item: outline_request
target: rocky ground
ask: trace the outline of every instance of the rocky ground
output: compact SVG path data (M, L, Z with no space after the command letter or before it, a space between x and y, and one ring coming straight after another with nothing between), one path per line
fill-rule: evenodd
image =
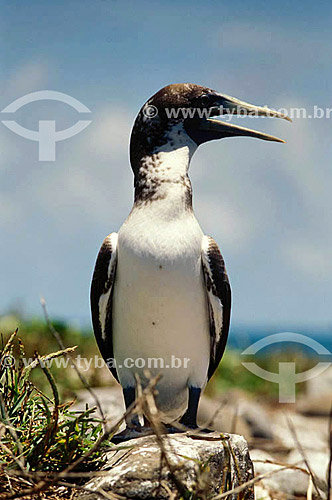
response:
M84 485L85 491L77 493L75 500L101 500L105 494L138 500L149 499L167 500L178 498L216 498L220 493L236 488L240 488L242 492L241 498L248 500L254 500L254 489L252 484L242 486L253 478L253 466L249 456L249 451L245 439L241 436L233 434L223 434L222 440L218 432L207 435L191 434L193 435L178 434L170 435L160 443L154 435L131 440L127 447L117 445L106 454L106 464L103 469L104 474L98 477L94 477ZM235 493L228 496L228 500L238 500L239 496Z
M239 434L245 437L249 445L251 459L254 463L255 475L265 474L280 468L280 464L293 464L294 468L271 474L255 485L256 499L274 499L298 497L307 497L308 487L312 490L313 497L317 496L317 487L322 498L326 498L327 472L329 460L329 418L332 396L332 368L307 383L306 394L297 398L296 404L287 404L271 403L238 390L232 390L213 399L203 396L199 411L199 420L201 424L224 433ZM115 422L122 414L124 410L121 389L118 385L109 387L97 388L96 392L106 414ZM78 393L79 400L77 406L83 408L87 402L93 407L95 401L87 391L83 390ZM304 460L304 456L315 476L314 486L312 485Z

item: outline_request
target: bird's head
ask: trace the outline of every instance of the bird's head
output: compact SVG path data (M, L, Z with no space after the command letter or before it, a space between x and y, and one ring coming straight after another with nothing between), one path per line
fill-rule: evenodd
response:
M141 109L135 121L131 137L130 152L131 162L134 172L138 167L140 159L145 156L150 156L161 151L169 151L174 148L193 144L194 148L207 141L237 136L248 136L269 141L285 142L279 138L260 132L219 120L213 119L213 117L229 114L242 114L277 117L292 121L286 115L265 107L255 106L227 95L199 85L186 83L169 85L161 89L146 102Z

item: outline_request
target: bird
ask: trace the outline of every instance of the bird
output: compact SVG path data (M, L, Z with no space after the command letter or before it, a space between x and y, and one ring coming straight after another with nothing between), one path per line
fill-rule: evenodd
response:
M188 174L191 158L200 145L209 141L238 136L248 136L268 141L285 142L276 137L214 118L229 114L252 114L278 117L291 121L288 116L266 107L256 106L200 85L186 83L167 85L147 100L140 110L133 125L130 142L130 162L134 177L134 200L132 210L118 232L113 232L106 237L98 254L92 278L90 297L93 328L100 352L116 380L121 384L126 408L132 407L137 396L138 380L143 388L148 384L147 368L151 376L161 374L156 389L156 405L166 429L178 429L177 422L185 429L197 429L197 411L202 392L219 365L225 350L230 325L231 309L231 289L223 257L215 240L203 232L194 214L192 202L192 185ZM115 443L142 436L144 425L138 416L129 414L126 419L126 429L113 437Z

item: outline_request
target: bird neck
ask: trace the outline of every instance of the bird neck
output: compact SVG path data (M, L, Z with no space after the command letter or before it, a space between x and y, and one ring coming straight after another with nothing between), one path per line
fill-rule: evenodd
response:
M182 144L177 147L171 143L156 148L153 153L145 155L140 159L138 167L135 173L135 201L134 206L138 207L144 205L151 204L166 217L175 216L192 209L192 192L191 183L188 174L189 165L193 153L196 148L190 144L184 145Z

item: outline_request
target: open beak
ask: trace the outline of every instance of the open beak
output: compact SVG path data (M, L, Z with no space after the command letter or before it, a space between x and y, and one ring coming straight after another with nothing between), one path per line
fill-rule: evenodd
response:
M224 122L214 119L208 118L210 119L201 119L199 126L200 131L205 132L209 135L210 134L211 139L217 139L225 137L240 136L247 136L269 141L284 143L286 142L281 139L271 135L267 134L248 128Z
M236 125L210 118L210 116L219 116L227 114L239 114L253 116L270 116L292 121L287 115L280 113L272 109L265 107L256 106L223 94L216 94L216 100L214 106L208 110L209 112L208 118L195 118L189 128L195 127L197 137L200 136L199 142L205 142L211 140L235 136L247 136L269 141L284 143L285 141L274 136L244 127Z

